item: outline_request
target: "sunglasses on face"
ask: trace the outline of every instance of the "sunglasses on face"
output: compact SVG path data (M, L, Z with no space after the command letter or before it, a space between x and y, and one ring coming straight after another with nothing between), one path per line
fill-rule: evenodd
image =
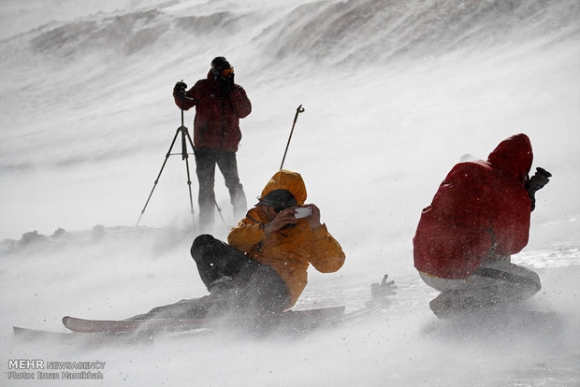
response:
M234 73L234 69L235 68L231 67L230 68L222 70L221 75L222 76L227 78L228 77L232 74Z
M278 213L285 209L292 207L290 206L281 206L283 207L277 206L273 206L267 205L270 209L271 207L274 212Z

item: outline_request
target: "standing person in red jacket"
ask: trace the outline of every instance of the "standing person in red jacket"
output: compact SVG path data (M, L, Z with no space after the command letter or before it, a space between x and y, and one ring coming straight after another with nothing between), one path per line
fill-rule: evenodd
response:
M216 202L214 190L215 174L215 166L217 165L224 177L226 186L229 191L235 219L241 219L247 211L247 203L244 191L239 178L236 155L239 143L242 137L239 125L239 120L249 115L252 109L251 103L242 87L234 83L234 69L224 57L215 57L211 63L211 68L206 79L199 80L191 89L187 90L187 85L183 82L178 82L175 86L173 93L177 106L184 110L196 106L196 114L194 122L194 150L196 162L196 173L198 178L199 186L200 227L203 232L211 231L214 223Z
M535 192L547 184L551 175L540 167L531 179L528 175L533 159L532 148L528 137L524 134L519 134L502 141L489 156L487 161L462 162L454 166L440 186L430 206L423 210L414 239L414 264L424 282L442 293L429 303L436 316L444 317L457 311L464 311L511 301L520 301L531 297L542 288L538 275L530 270L511 263L510 256L521 251L528 243L531 213L535 206Z

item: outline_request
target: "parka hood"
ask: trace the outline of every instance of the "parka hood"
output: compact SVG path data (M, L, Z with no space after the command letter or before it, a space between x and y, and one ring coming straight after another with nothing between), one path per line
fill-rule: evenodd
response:
M500 143L490 154L487 161L491 164L494 169L513 176L519 181L523 182L531 167L533 159L532 147L528 136L524 134L519 134L508 138Z
M264 188L261 194L260 199L264 198L272 191L280 189L286 190L293 194L296 200L298 206L302 206L305 202L307 197L307 193L304 181L299 173L282 169L272 176Z
M215 83L217 83L216 78L213 73L211 69L210 69L207 75L207 79L212 82Z

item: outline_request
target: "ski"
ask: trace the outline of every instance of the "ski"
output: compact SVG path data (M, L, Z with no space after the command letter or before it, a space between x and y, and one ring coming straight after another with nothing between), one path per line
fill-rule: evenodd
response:
M65 316L62 320L65 327L74 332L81 333L100 333L115 334L149 332L166 331L177 331L203 329L210 329L224 325L237 325L241 326L251 321L251 317L239 316L234 316L211 318L175 318L132 320L91 320ZM304 330L313 328L326 322L331 323L339 320L344 314L345 306L332 307L302 310L290 310L274 316L270 324L276 326L285 326L297 330Z
M68 316L63 317L62 323L70 332L54 332L13 326L15 336L31 340L36 339L44 339L73 340L85 342L107 342L111 340L119 340L129 342L142 339L151 340L157 333L170 332L189 332L196 333L207 332L217 329L248 329L258 332L268 333L274 329L280 332L307 332L322 326L333 326L362 317L389 306L390 302L388 296L396 295L394 281L387 281L388 275L384 275L381 283L375 283L371 285L371 300L367 302L363 308L345 313L345 306L324 307L309 309L290 310L271 316L266 319L248 315L239 315L204 318L176 318L144 319L134 318L123 320L97 320L85 319Z
M140 320L92 320L66 316L62 320L64 326L73 332L82 333L108 333L115 334L142 331L170 330L191 329L195 329L203 327L203 321L196 319L162 319Z
M111 343L118 344L130 344L148 342L153 341L154 337L150 335L109 334L105 333L88 333L66 332L60 332L27 328L17 326L13 326L13 331L16 338L23 341L45 341L87 345L95 345Z
M71 333L50 331L34 329L20 327L18 326L13 326L13 331L16 337L32 340L30 339L66 339L70 338L75 335Z

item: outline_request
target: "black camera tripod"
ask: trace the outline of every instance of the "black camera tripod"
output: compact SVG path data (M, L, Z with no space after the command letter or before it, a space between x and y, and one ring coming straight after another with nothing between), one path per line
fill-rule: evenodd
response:
M195 221L193 205L193 199L191 187L191 183L189 161L189 155L193 153L188 153L187 146L188 142L193 152L194 148L193 142L189 134L188 128L184 126L184 110L181 108L181 125L177 130L166 155L164 161L147 200L141 212L137 225L138 226L156 187L163 171L168 160L169 156L181 154L182 158L186 164L187 180L189 195L190 205L193 223L195 226ZM177 138L181 133L181 153L171 153L177 139Z

